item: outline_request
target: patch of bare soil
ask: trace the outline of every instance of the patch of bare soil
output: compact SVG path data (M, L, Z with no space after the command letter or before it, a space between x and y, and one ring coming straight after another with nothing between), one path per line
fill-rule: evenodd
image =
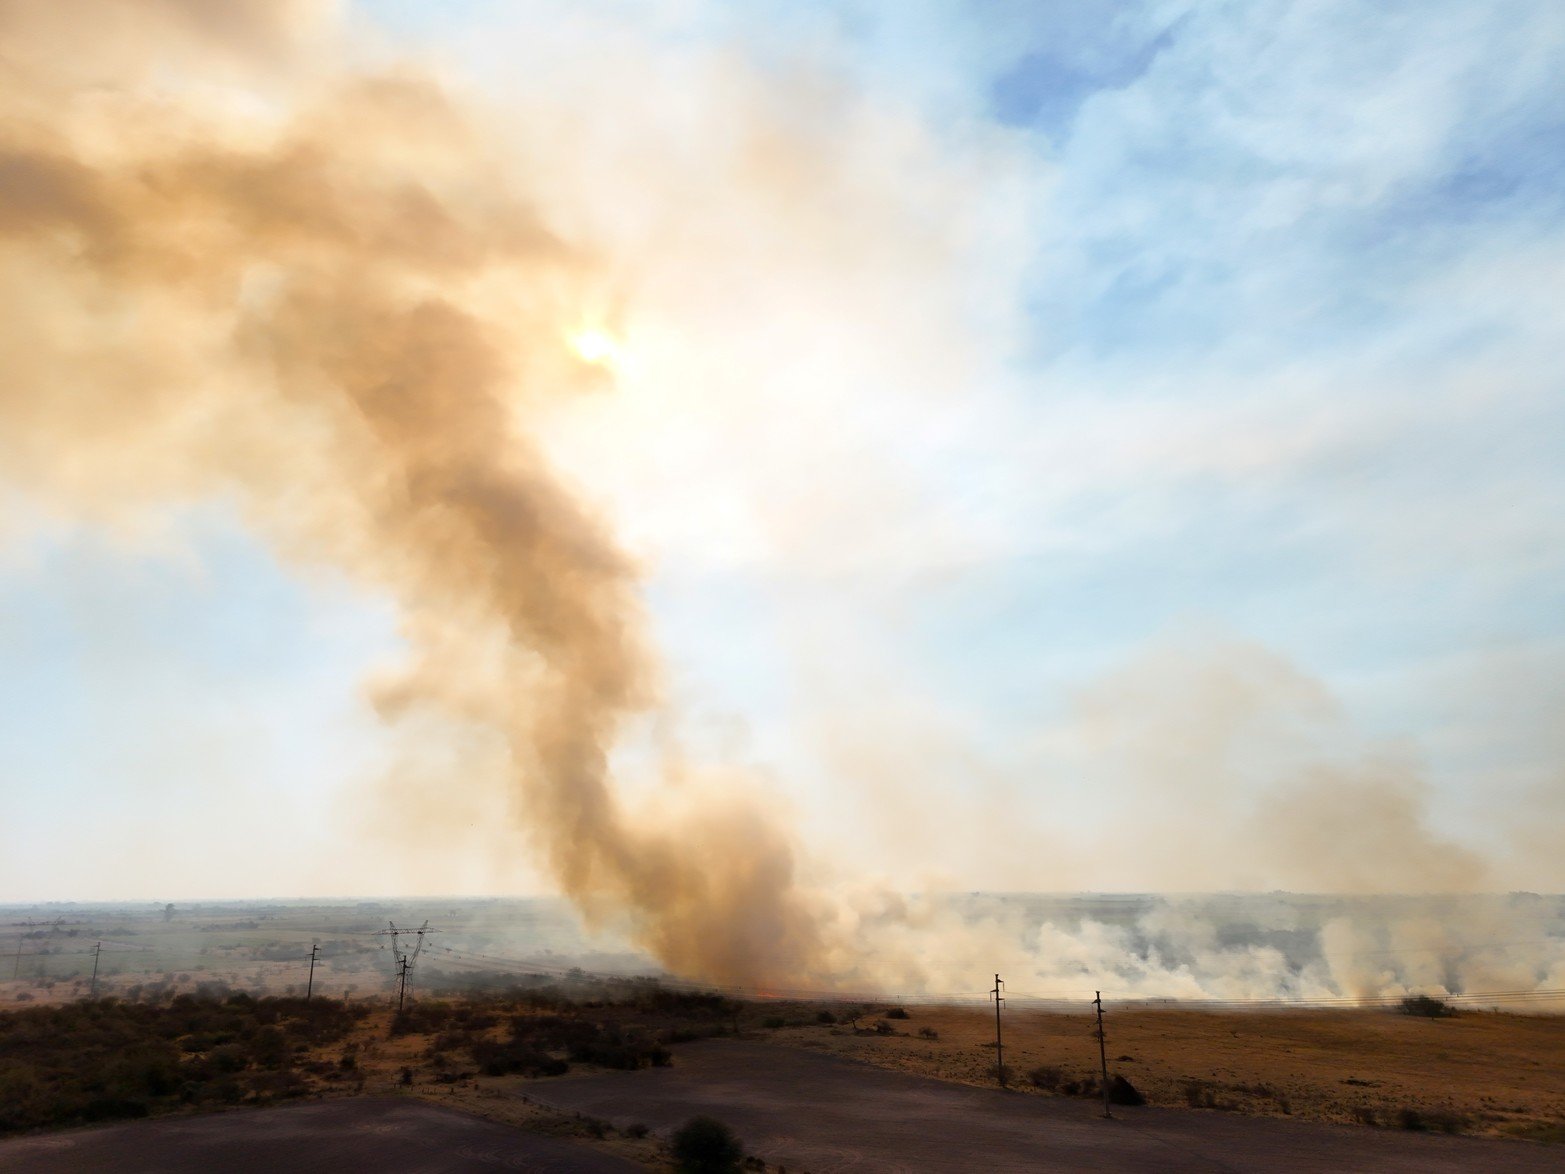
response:
M1565 1143L1565 1018L1471 1012L1433 1020L1382 1010L1277 1010L1229 1012L1133 1008L1111 1009L1105 1020L1109 1073L1125 1077L1151 1104L1437 1132L1457 1132ZM913 1006L905 1019L866 1014L855 1025L818 1023L819 1007L774 1008L764 1032L749 1035L959 1083L992 1088L996 1082L993 1012L977 1008ZM1004 1056L1011 1087L1039 1095L1098 1095L1099 1054L1090 1007L1078 1015L1010 1007L1003 1016Z
M406 1096L547 1136L573 1140L660 1172L674 1169L663 1142L641 1129L617 1129L606 1121L582 1113L563 1112L534 1102L526 1095L531 1079L518 1075L488 1076L478 1072L466 1056L440 1048L437 1032L392 1034L393 1012L376 1009L346 1041L321 1050L306 1061L326 1076L317 1076L317 1092L324 1095ZM504 1035L498 1026L477 1033L499 1039Z

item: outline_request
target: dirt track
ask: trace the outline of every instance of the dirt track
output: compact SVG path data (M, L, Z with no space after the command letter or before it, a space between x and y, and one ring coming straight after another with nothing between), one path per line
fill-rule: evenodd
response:
M618 1127L638 1121L664 1131L703 1111L724 1120L742 1136L748 1149L772 1162L816 1174L856 1171L1106 1171L1367 1170L1431 1174L1438 1171L1559 1171L1563 1151L1528 1143L1427 1135L1173 1109L1119 1109L1111 1122L1091 1103L957 1086L798 1049L732 1041L710 1041L681 1047L672 1069L563 1078L528 1085L532 1099L609 1119Z
M0 1170L8 1174L85 1174L94 1170L122 1174L273 1174L280 1171L328 1174L488 1174L502 1170L594 1174L617 1174L641 1169L637 1165L565 1140L544 1137L409 1099L361 1098L331 1100L256 1111L239 1110L201 1116L182 1116L0 1141Z

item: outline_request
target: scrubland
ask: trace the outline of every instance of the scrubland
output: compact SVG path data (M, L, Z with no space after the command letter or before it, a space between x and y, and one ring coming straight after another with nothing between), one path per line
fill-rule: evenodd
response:
M996 1085L993 1013L977 1007L751 1002L666 989L651 981L539 978L502 991L419 998L400 1016L383 1002L265 998L217 989L140 1001L104 999L0 1012L0 1133L65 1126L121 1117L270 1103L307 1096L401 1093L418 1096L532 1129L609 1145L655 1165L661 1160L656 1140L531 1104L528 1089L573 1072L656 1067L676 1062L678 1043L722 1034L823 1052L977 1087ZM1447 1018L1414 1017L1387 1010L1278 1010L1229 1012L1120 1007L1107 1015L1108 1067L1154 1105L1353 1124L1565 1141L1565 1018L1470 1012ZM1085 1005L1080 1013L1007 1008L1003 1025L1008 1087L1017 1096L1097 1096L1099 1064L1093 1017Z

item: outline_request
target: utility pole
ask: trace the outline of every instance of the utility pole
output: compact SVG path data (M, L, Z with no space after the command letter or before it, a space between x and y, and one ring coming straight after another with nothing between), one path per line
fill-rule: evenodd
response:
M307 984L306 1002L310 1001L313 990L313 975L318 955L318 943L312 943L312 950L309 959L310 963L309 976Z
M1113 1118L1110 1110L1109 1085L1106 1064L1106 1046L1103 1025L1103 1014L1101 996L1101 991L1095 991L1094 1005L1096 1009L1097 1021L1096 1035L1099 1043L1100 1053L1101 1083L1105 1118Z
M98 941L95 945L93 952L94 954L94 964L91 982L89 998L95 998L100 956L101 952L102 942Z
M995 977L995 986L990 993L995 1002L997 1074L998 1083L1002 1088L1006 1086L1005 1072L1003 1061L1003 1049L1001 1029L1001 1009L1003 1002L1003 983L1000 977L996 972Z
M17 941L14 969L13 970L13 982L19 977L20 960L25 939L25 933L19 930Z
M412 965L411 959L403 957L398 960L399 976L400 981L399 988L398 1013L399 1017L403 1012L407 977Z

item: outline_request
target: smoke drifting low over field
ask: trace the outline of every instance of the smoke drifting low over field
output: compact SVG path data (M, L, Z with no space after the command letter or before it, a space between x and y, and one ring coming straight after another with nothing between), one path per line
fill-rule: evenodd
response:
M1565 998L1565 899L1535 895L1360 897L1275 894L1205 896L992 894L920 899L867 929L869 940L903 944L909 963L898 989L955 993L972 986L971 958L993 958L1013 995L1074 1000L1097 988L1116 998L1170 998L1195 1000L1347 1002L1420 993L1469 996L1497 994L1496 1006L1558 1011ZM880 981L895 982L895 971L882 963Z
M855 922L861 949L839 955L842 967L830 986L789 990L774 982L728 987L738 995L980 1002L998 969L1012 998L1082 1003L1097 989L1116 1001L1150 999L1347 1006L1420 994L1456 998L1461 1007L1529 1013L1565 1010L1565 898L1540 896L1356 897L1267 894L1193 895L1009 894L929 894L886 903ZM0 980L0 1002L82 998L94 963L92 943L105 942L100 977L104 992L130 995L218 984L269 994L298 993L307 979L311 946L320 947L314 990L362 997L396 990L396 956L388 947L388 923L410 931L431 925L412 981L418 991L486 989L572 973L686 982L615 931L584 932L572 907L558 899L433 898L412 900L206 902L174 905L57 903L0 907L0 943L15 935L15 975Z

